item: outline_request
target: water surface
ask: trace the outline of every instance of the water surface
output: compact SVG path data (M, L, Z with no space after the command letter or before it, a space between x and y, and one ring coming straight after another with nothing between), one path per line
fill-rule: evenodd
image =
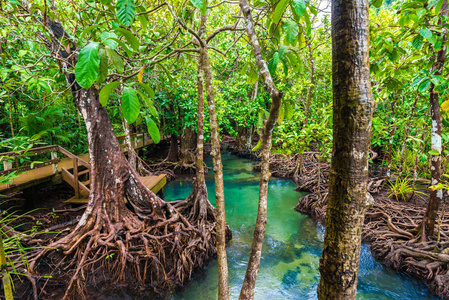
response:
M268 220L259 273L256 284L255 299L317 299L316 289L319 279L319 260L324 240L324 227L316 223L310 218L293 210L302 194L294 191L296 185L290 180L270 178L268 194ZM231 299L237 299L243 282L249 256L257 210L259 183L258 175L252 172L253 161L226 154L222 156L224 168L224 181L227 221L233 231L233 238L227 248ZM386 268L374 260L367 245L362 245L357 299L414 299L436 299L424 284L406 275L397 273ZM217 298L218 285L217 260L209 264L205 271L196 275L184 290L172 296L171 299L206 300ZM186 199L192 188L190 177L181 177L166 185L164 191L166 200ZM211 171L206 179L210 201L215 206L213 175ZM210 167L212 161L206 161Z

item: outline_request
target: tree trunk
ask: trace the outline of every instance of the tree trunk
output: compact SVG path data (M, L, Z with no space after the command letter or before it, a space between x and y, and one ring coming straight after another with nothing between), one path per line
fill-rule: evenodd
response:
M178 147L178 139L176 134L174 133L171 134L171 135L169 152L167 156L166 160L170 162L178 162L179 158Z
M441 161L442 139L441 135L442 131L442 121L441 117L438 93L434 92L435 84L431 82L429 90L430 98L429 96L431 115L431 150L437 151L440 155L431 155L431 184L434 185L440 181L441 173ZM433 236L435 224L440 204L443 197L443 193L441 189L436 190L431 190L429 200L423 220L423 229L421 239L423 241L427 240L427 237ZM441 75L446 58L447 46L443 46L442 50L437 53L436 59L432 67L435 71L434 75ZM439 25L442 25L441 17L448 15L448 1L446 0L441 7ZM443 45L447 42L447 30L444 26L441 33L443 40Z
M127 148L128 154L128 160L132 168L137 171L137 154L132 143L130 133L130 128L128 123L124 117L122 120L123 130L124 128L125 143Z
M106 110L99 102L98 88L94 85L87 90L80 87L76 82L74 74L66 73L67 84L71 89L76 105L86 124L91 171L91 190L86 209L75 228L67 235L53 242L30 261L28 273L32 276L40 272L50 275L63 264L63 272L54 278L61 285L68 285L64 297L66 299L86 295L88 283L95 287L99 281L112 287L125 285L129 288L137 290L147 285L151 293L162 292L176 285L185 283L191 276L193 269L202 266L205 261L214 255L215 251L213 244L215 226L194 226L170 204L165 202L144 186L126 158L114 133L111 121ZM63 37L61 32L65 34L61 24L47 19L48 28L58 33L55 38ZM43 271L40 263L48 255L52 257L45 262ZM62 58L69 59L63 52L59 52ZM58 41L54 41L57 50ZM70 61L74 66L77 61Z
M181 137L180 158L182 162L182 166L184 167L188 167L192 165L195 161L195 159L193 153L195 149L197 142L196 134L192 127L188 127L183 130L183 133Z
M207 47L205 48L201 47L200 54L202 57L203 70L205 79L207 98L209 113L211 132L211 154L213 161L213 166L215 185L216 211L217 227L217 235L216 244L218 260L219 286L218 300L229 299L229 290L228 273L226 249L226 229L225 206L223 179L223 170L221 158L218 122L217 118L214 95L211 70Z
M198 59L197 81L198 83L198 115L197 132L196 139L197 143L195 160L196 174L193 184L193 190L186 200L174 206L183 214L185 210L189 212L189 216L188 218L190 222L195 223L196 222L202 224L208 219L211 221L216 222L215 208L211 204L209 201L205 179L203 154L204 150L204 94L203 73L202 59L201 55ZM201 37L205 31L205 25L206 17L202 17L199 36Z
M355 299L359 266L362 227L370 196L367 192L369 146L374 102L371 92L371 86L369 76L369 65L368 0L332 0L332 47L333 109L333 148L331 168L329 176L329 198L325 223L326 227L324 245L320 263L320 271L321 277L318 288L318 299Z
M283 93L282 90L278 92L271 77L256 34L250 7L248 0L240 0L240 7L245 19L246 23L247 32L256 62L272 100L269 116L261 133L261 158L262 156L259 190L259 195L258 210L251 251L247 269L239 298L240 299L253 299L256 281L259 269L262 250L263 241L266 228L267 218L267 200L268 184L270 175L269 168L269 161L271 145L272 132L279 115Z

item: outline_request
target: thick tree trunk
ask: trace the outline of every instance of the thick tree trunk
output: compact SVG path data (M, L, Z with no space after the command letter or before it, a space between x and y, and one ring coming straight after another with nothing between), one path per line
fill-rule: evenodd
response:
M166 160L170 162L176 162L179 160L178 143L178 139L176 134L172 133L171 136L170 141L170 145L169 152L167 156Z
M368 0L332 0L332 7L333 109L333 145L332 162L329 177L329 197L325 225L326 225L324 246L320 262L320 271L321 277L318 288L318 299L355 299L359 266L362 226L370 197L367 192L369 146L370 142L370 134L374 104L369 77L369 65Z
M429 96L431 115L431 150L437 151L440 155L431 155L431 184L434 185L440 181L441 173L441 162L442 140L442 121L441 117L438 93L434 92L435 84L431 82L429 90L430 98ZM428 237L433 236L434 232L435 224L440 204L443 197L443 193L441 189L437 190L431 190L428 205L423 220L423 229L421 239L424 242ZM443 46L443 49L438 52L436 59L432 67L435 71L434 75L441 75L446 58L447 46ZM439 23L441 26L441 16L448 16L448 1L446 0L443 4L440 11L440 19ZM441 34L443 39L443 45L447 40L447 29L444 27Z
M266 228L267 218L267 200L268 184L270 175L269 168L269 161L271 145L272 132L279 114L283 92L277 90L271 77L256 34L250 7L248 0L240 0L240 7L245 19L246 23L247 32L256 62L259 70L264 80L267 89L272 100L269 116L261 133L261 158L262 156L259 190L259 195L258 210L251 251L247 269L239 298L240 299L253 299L256 281L259 269L262 250L263 241Z

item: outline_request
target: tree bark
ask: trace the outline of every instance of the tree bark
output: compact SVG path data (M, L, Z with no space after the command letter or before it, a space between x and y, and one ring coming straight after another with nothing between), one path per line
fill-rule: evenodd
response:
M440 155L431 155L431 184L434 185L440 181L441 173L441 162L442 140L441 134L442 132L442 123L438 93L434 92L435 84L431 82L429 90L429 94L431 117L431 150L437 151ZM424 227L422 233L421 240L424 241L429 237L434 235L435 224L440 204L443 197L443 191L439 189L437 190L431 190L429 200L424 217L422 222ZM436 59L432 67L435 72L434 75L441 75L445 61L447 52L447 46L444 46L437 54ZM446 0L441 7L439 25L442 25L442 17L448 15L448 1ZM443 39L443 45L447 42L447 27L442 27L441 35Z
M137 171L137 154L132 143L130 133L130 127L128 123L124 117L122 120L122 125L124 130L125 142L127 148L128 154L128 160L132 168Z
M170 145L169 152L167 156L166 160L170 162L176 162L179 160L178 145L178 139L176 134L172 132L170 140Z
M213 161L213 166L215 186L216 210L217 229L216 240L218 267L218 284L219 288L218 293L218 299L221 300L229 299L229 292L228 271L226 249L226 229L225 204L223 178L223 168L221 159L219 133L218 123L215 104L213 84L207 45L203 39L203 45L200 49L200 55L202 60L202 64L205 82L210 121L211 135L211 154ZM202 23L204 20L204 28L207 28L207 15L202 15Z
M247 32L256 62L264 80L267 89L272 100L269 116L261 133L261 158L262 156L259 190L259 195L258 210L251 251L247 269L239 298L240 299L253 299L257 275L259 270L263 241L266 228L267 218L267 200L268 184L270 175L269 168L269 161L271 145L272 132L279 115L283 93L282 91L277 91L268 69L267 64L263 56L256 33L250 7L248 0L240 0L240 7L245 19Z
M324 246L320 262L320 271L321 277L318 288L318 299L355 299L359 266L362 226L370 197L367 192L369 146L370 142L370 134L374 104L369 76L369 65L368 0L332 0L332 36L333 120L333 147L331 168L329 176L329 198L325 223L326 225Z

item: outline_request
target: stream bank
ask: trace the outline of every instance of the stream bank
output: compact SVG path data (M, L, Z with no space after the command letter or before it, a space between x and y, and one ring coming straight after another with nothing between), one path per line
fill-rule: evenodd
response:
M426 188L419 191L425 195L414 194L410 200L400 202L388 196L390 192L384 179L380 178L378 171L371 171L368 186L368 190L374 198L374 205L366 212L365 223L362 234L362 241L372 246L370 251L377 260L388 267L400 272L404 272L418 278L427 284L433 293L442 299L449 299L449 272L448 268L449 258L449 236L445 233L449 228L449 211L445 211L441 227L441 242L444 249L435 253L436 239L432 238L427 242L421 243L414 241L416 234L415 230L422 220L427 204L429 192ZM320 160L318 152L306 152L302 155L297 154L289 157L281 154L272 155L270 159L270 171L274 177L289 178L295 181L298 186L296 190L310 193L300 198L295 208L298 212L306 214L324 225L328 198L328 178L330 167L330 163ZM231 146L233 153L248 157L247 150L242 151ZM254 171L260 171L260 165L255 165Z

